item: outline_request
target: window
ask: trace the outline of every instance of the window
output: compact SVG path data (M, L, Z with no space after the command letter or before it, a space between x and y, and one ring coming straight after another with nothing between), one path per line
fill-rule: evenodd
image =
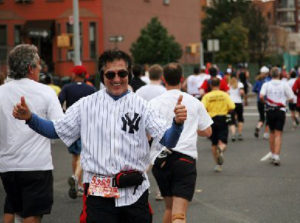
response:
M21 39L21 25L15 25L14 28L14 45L16 45L21 44L22 40Z
M32 0L15 0L16 3L31 3L34 1Z
M80 21L79 28L79 34L80 38L79 36L80 42L80 56L82 59L82 53L83 49L82 42L83 44L82 35L82 24ZM67 24L67 33L72 35L70 39L70 40L73 46L74 43L73 42L74 40L72 34L73 34L73 23L72 25L68 23ZM73 60L74 58L74 49L72 48L68 50L67 55L67 60Z
M292 42L289 42L289 48L292 52L293 51L296 49L296 43L294 41L290 41Z
M7 29L6 25L0 25L0 61L5 61L7 56Z
M90 58L95 59L96 57L96 24L95 22L91 22L89 25L89 40L90 54Z

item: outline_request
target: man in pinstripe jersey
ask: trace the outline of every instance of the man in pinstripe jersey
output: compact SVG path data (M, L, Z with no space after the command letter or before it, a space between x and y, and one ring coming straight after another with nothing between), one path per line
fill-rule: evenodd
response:
M30 112L23 97L15 107L13 112L14 118L25 120L30 127L39 133L49 138L61 138L68 147L81 136L82 143L81 162L83 170L83 181L87 188L86 209L86 222L103 222L118 223L122 222L145 223L150 222L150 216L148 202L148 196L149 180L145 172L150 162L150 150L147 138L147 133L169 149L175 147L181 133L187 114L185 106L181 104L182 96L179 97L174 110L175 115L172 125L168 128L164 119L157 114L150 104L128 90L128 83L131 78L131 59L125 52L117 51L105 51L99 58L99 69L101 80L107 88L81 99L69 108L63 118L54 122L43 119ZM103 188L98 188L95 182L104 182L97 179L111 179L119 172L133 170L140 172L145 179L140 185L114 189L115 194L110 193L103 195ZM91 188L97 189L91 192Z

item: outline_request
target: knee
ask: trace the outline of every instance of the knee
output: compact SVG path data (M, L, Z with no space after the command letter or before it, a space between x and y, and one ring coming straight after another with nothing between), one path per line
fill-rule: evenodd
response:
M172 214L172 222L178 222L176 221L181 222L186 222L185 219L186 221L186 217L185 213L175 213L177 214Z

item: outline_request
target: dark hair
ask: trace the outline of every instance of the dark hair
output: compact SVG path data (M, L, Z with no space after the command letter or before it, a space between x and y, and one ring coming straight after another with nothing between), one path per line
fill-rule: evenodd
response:
M212 66L209 70L209 74L213 77L215 77L217 74L217 69L213 67Z
M290 75L291 78L296 78L297 74L295 71L292 71Z
M51 84L52 82L52 76L49 74L44 73L40 73L39 82L45 84Z
M214 76L211 80L211 84L210 82L211 86L212 87L218 87L220 85L220 81L219 78L215 77Z
M142 76L143 71L143 67L141 65L137 64L135 64L134 66L133 64L132 71L134 77L138 77Z
M161 77L163 73L163 69L160 65L156 64L152 65L149 69L149 76L150 80L160 80Z
M182 76L182 70L181 66L177 63L170 63L166 65L163 70L164 74L164 78L168 85L173 86L175 86L179 84L181 80Z
M123 60L125 61L127 65L127 69L129 73L128 80L128 82L129 84L132 78L132 74L131 70L132 62L130 56L124 52L120 50L106 50L108 51L104 51L99 57L98 62L98 70L100 74L100 79L103 84L104 82L104 78L103 76L104 72L104 68L107 63L112 62L116 60Z
M199 66L195 66L193 69L193 73L195 74L199 74L200 72Z
M10 52L8 56L9 75L8 76L13 79L19 79L27 77L29 72L29 67L36 67L38 64L39 58L38 54L38 50L36 46L28 44L20 44L13 48Z

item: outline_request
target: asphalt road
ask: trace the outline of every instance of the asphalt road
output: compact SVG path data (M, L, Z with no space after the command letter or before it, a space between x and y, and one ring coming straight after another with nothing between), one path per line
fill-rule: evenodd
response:
M213 171L214 165L210 149L210 142L204 138L199 138L198 143L199 158L197 164L198 176L196 190L193 201L189 204L187 222L192 223L291 223L300 222L300 170L299 166L300 160L300 127L293 131L289 116L287 119L283 139L281 159L282 163L281 167L276 167L267 162L261 162L260 160L268 151L268 142L262 138L254 139L253 132L258 117L255 108L253 100L245 110L245 115L244 140L237 142L229 142L225 157L223 172L217 173ZM43 223L72 223L79 222L78 219L81 209L81 199L73 200L69 198L67 193L68 189L67 179L71 172L71 157L66 148L60 141L56 141L53 145L53 158L55 167L54 174L54 205L51 215L44 216ZM161 222L165 204L161 201L155 201L155 193L157 186L151 174L150 173L151 187L151 192L149 198L151 204L154 210L154 223ZM4 192L1 183L0 188L0 209L3 210Z

